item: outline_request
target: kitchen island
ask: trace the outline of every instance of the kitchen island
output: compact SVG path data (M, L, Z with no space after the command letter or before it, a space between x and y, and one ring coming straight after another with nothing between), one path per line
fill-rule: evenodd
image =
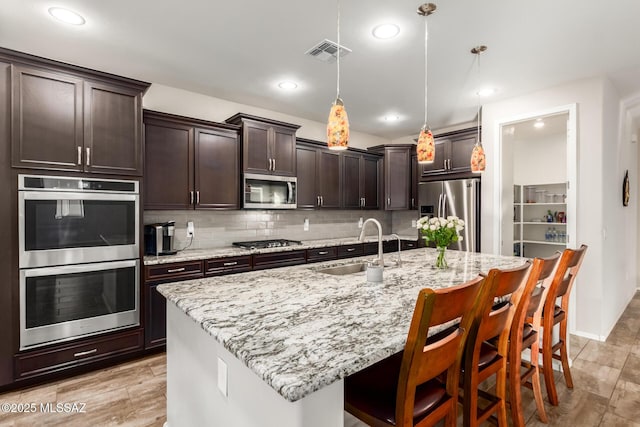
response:
M169 426L341 426L343 422L343 378L403 349L418 291L423 287L441 288L459 284L493 268L511 268L522 264L524 259L454 251L447 251L448 269L438 270L433 267L437 251L425 248L402 252L403 265L385 269L383 283L367 283L365 272L331 276L320 271L327 267L362 262L368 257L260 271L161 285L157 288L167 299L167 422ZM388 253L387 262L395 257Z

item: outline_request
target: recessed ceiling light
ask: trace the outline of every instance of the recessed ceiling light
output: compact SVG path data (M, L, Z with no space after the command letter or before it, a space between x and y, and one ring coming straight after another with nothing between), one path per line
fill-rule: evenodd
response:
M383 118L385 122L395 122L400 120L400 116L395 114L390 114L383 117Z
M62 22L74 25L82 25L86 22L84 18L80 15L70 10L59 7L52 7L48 9L50 15Z
M496 91L496 89L492 88L485 88L478 91L477 94L482 97L485 97L493 95Z
M536 121L533 126L536 128L541 128L545 126L544 120L543 122L542 119L536 119Z
M373 28L372 32L373 36L379 39L390 39L397 36L400 32L400 28L394 24L380 24Z
M298 86L295 82L289 81L283 81L278 84L278 87L285 90L292 90L297 88Z

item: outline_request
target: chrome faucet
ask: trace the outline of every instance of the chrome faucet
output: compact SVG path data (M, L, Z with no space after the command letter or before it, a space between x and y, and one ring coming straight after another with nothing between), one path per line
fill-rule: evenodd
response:
M390 237L398 239L397 240L398 242L398 251L397 255L396 266L399 267L402 265L401 257L400 252L401 254L401 241L400 237L396 234L395 233L390 235Z
M377 226L378 232L378 257L375 261L380 267L384 267L383 254L382 231L382 227L379 221L373 218L368 218L363 223L361 232L359 238L360 242L364 241L365 235L365 231L367 223L371 222Z

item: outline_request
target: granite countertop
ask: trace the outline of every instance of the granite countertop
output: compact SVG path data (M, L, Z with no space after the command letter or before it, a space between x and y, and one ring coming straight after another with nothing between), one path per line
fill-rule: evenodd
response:
M190 317L208 333L288 401L295 401L403 349L418 292L422 287L443 288L464 282L492 268L510 268L523 264L523 258L498 256L449 250L447 254L449 269L439 270L434 268L436 249L423 248L402 252L403 266L385 268L383 283L367 283L365 272L339 276L318 272L325 267L362 262L365 257L265 270L158 285L158 291ZM387 260L395 259L395 254L389 254Z
M200 260L205 259L224 258L224 257L248 255L261 253L280 252L345 245L360 243L356 237L347 237L342 238L302 241L302 245L297 245L282 247L259 249L245 249L237 247L224 247L220 248L183 250L174 255L164 256L144 256L144 265L154 265L168 263ZM399 237L403 240L417 240L419 236L409 236L405 235ZM377 237L367 237L364 242L377 242ZM390 240L395 239L388 235L384 235L382 240Z

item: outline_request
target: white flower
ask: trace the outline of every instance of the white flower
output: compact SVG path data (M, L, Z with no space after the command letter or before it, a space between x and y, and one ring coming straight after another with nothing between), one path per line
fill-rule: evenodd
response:
M456 231L459 232L463 230L464 228L463 226L459 225L456 226Z
M430 228L429 224L423 224L422 227L422 229L427 230L431 229Z
M449 228L453 228L455 226L453 222L449 222L446 227Z
M463 241L463 236L458 236L458 241Z
M465 224L464 220L460 219L459 221L458 219L458 223L460 226L464 226Z
M433 231L437 230L438 227L436 225L432 225L431 224L430 229Z
M429 223L432 224L436 224L438 222L438 218L434 217L433 217L429 219Z

